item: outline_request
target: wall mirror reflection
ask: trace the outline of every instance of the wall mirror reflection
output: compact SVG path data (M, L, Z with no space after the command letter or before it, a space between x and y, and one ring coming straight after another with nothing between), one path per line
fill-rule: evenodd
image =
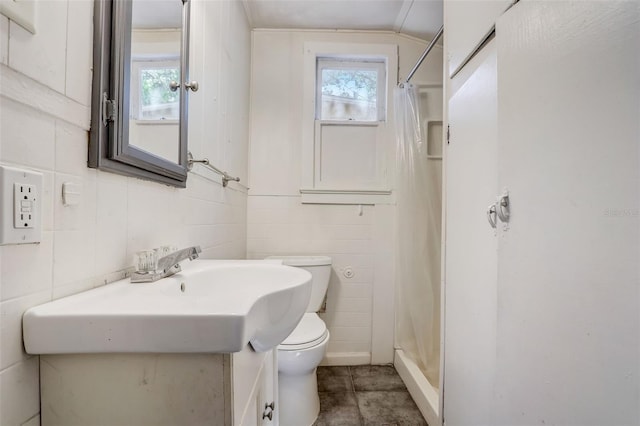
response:
M132 0L131 56L129 126L129 143L148 152L178 164L179 160L180 91L175 83L180 81L180 58L182 23L182 2L178 0Z
M188 83L189 0L95 0L95 21L94 66L93 103L89 166L184 188L187 175L187 112L188 92L197 90L197 82Z

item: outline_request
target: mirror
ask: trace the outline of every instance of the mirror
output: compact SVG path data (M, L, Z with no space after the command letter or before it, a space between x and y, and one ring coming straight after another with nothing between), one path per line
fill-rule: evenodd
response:
M197 90L197 83L188 81L188 55L190 2L185 0L94 0L94 73L92 103L92 121L89 154L89 166L121 174L143 178L181 187L186 186L187 170L187 138L188 92Z
M129 144L175 163L179 162L180 91L176 84L180 79L180 56L182 24L182 3L176 0L133 0L132 11L130 88L129 129Z

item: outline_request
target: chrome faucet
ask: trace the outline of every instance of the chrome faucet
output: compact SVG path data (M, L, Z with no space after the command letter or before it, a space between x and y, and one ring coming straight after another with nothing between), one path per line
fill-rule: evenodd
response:
M158 280L172 275L181 271L180 262L187 259L194 260L199 257L202 249L198 246L191 247L169 253L153 261L149 262L148 259L144 262L142 268L140 264L136 265L137 270L131 274L131 283L150 282L154 282ZM157 255L157 251L152 252Z

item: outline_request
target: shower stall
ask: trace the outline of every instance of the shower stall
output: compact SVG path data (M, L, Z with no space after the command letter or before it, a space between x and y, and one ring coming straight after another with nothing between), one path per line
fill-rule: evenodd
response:
M443 86L404 83L395 89L394 97L397 137L397 177L396 194L397 198L396 287L395 366L429 424L438 424L439 413L441 278L442 177L443 124L442 117Z

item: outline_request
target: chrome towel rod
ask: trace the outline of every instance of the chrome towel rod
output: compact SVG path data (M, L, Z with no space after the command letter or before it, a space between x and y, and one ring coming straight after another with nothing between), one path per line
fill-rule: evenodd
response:
M239 177L231 177L228 173L221 170L211 164L207 158L200 160L194 160L192 153L188 151L188 157L187 170L191 171L194 163L200 163L222 176L222 186L227 187L229 181L241 182Z
M409 82L424 60L431 51L433 47L434 47L438 40L442 36L444 29L444 25L442 25L438 31L417 62L407 77L404 84L410 83Z

